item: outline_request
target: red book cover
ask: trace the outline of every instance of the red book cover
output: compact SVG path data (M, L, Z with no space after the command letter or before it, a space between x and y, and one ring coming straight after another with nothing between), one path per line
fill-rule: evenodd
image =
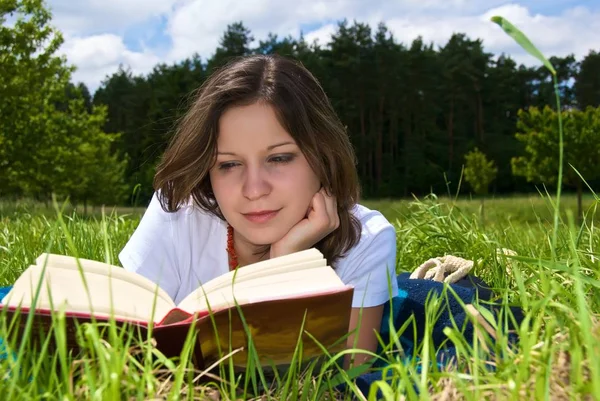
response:
M341 351L345 346L344 338L348 333L353 292L352 287L345 287L339 290L282 299L265 300L194 316L177 308L172 309L162 320L151 328L152 337L156 343L156 348L168 357L180 356L190 330L195 330L196 340L194 346L193 361L197 368L204 369L232 351L241 350L232 354L233 365L242 370L246 365L248 357L248 330L262 365L266 367L273 365L286 365L292 360L300 335L302 335L302 359L309 360L323 355L322 346L332 352ZM95 322L100 324L110 322L109 317L100 315L93 318L90 314L78 312L65 312L65 322L67 349L77 352L79 345L76 335L78 325ZM31 340L45 340L48 335L54 337L51 329L53 320L52 311L45 309L34 309ZM6 316L7 328L15 323L20 337L24 332L31 309L4 306L0 308L0 313ZM143 341L148 337L149 322L114 318L115 323L135 332L137 337ZM52 339L49 344L51 355L57 344Z

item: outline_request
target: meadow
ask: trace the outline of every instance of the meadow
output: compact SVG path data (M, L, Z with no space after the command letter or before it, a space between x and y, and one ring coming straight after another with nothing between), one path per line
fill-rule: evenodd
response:
M486 315L492 331L484 331L472 342L466 341L456 328L449 327L445 333L456 345L459 363L442 369L427 362L435 352L427 342L422 343L411 358L402 358L398 351L383 355L389 382L376 381L368 394L361 394L352 384L356 372L313 366L305 370L293 368L268 382L258 369L250 369L246 375L238 376L223 368L218 375L195 371L184 354L179 361L166 359L153 349L151 342L112 330L108 342L99 337L97 327L80 327L81 353L73 356L60 347L54 354L43 348L31 352L26 336L15 338L5 318L0 318L0 337L4 338L0 386L0 399L114 400L119 399L202 399L219 400L256 399L376 399L378 389L382 398L390 400L411 399L501 399L506 400L541 399L597 399L600 395L600 326L599 322L600 236L598 230L597 199L589 195L584 200L585 218L579 222L573 214L576 209L576 199L567 194L562 197L556 244L552 245L553 215L554 207L552 199L533 194L485 200L485 219L480 215L480 200L429 197L409 200L367 200L364 204L381 211L397 228L398 249L397 272L412 271L429 258L450 254L476 261L472 273L488 282L505 302L520 306L526 315L517 332L520 342L511 348L502 324ZM95 208L86 215L69 207L59 212L52 207L31 202L0 202L0 286L10 285L25 267L44 251L67 254L119 264L117 254L138 224L143 208L123 209ZM518 255L510 258L497 255L498 248L509 248ZM64 331L58 323L53 333L58 342L64 341ZM349 391L343 394L335 390L338 383L346 383ZM434 316L439 303L432 302L426 315ZM341 355L328 356L332 362Z

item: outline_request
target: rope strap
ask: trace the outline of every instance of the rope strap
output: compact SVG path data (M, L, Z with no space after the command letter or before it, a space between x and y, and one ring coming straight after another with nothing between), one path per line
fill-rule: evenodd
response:
M441 257L431 258L422 264L410 275L410 279L426 279L439 282L454 283L465 277L472 269L474 265L474 261L451 255L446 255ZM514 251L504 248L499 248L496 255L517 255ZM506 267L509 274L510 265L507 260Z

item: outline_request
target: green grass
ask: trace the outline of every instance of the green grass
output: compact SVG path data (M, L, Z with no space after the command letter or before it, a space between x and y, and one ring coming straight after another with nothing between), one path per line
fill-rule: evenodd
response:
M501 322L492 322L495 331L491 335L481 329L481 340L470 343L451 327L445 332L458 346L460 358L456 369L439 372L434 365L424 368L435 351L425 342L416 355L421 359L402 360L397 352L387 354L387 369L393 384L377 383L388 399L399 399L400 393L410 399L558 399L600 398L600 349L598 315L600 300L599 234L596 228L595 199L585 199L587 213L581 226L575 225L570 210L574 210L574 199L563 195L556 249L552 251L553 208L542 199L533 196L486 200L486 225L479 220L479 201L428 198L414 201L365 201L366 206L379 208L398 228L398 271L411 271L429 258L451 254L477 261L473 272L490 283L500 296L523 307L527 316L519 331L521 341L516 351L509 350ZM54 352L47 347L33 352L26 341L36 336L35 330L16 338L5 317L0 319L0 336L9 339L5 345L17 356L0 361L0 399L245 399L249 398L310 400L342 397L331 390L337 382L352 380L336 370L309 365L309 371L296 369L273 379L272 385L254 369L244 377L231 374L224 363L220 377L194 371L185 354L182 359L167 360L155 351L149 342L113 328L106 343L95 325L83 325L78 332L82 354L70 355L64 344L65 333L58 315L53 337L63 346ZM64 226L45 208L32 204L26 206L4 203L0 209L0 285L9 285L42 251L71 254L76 250L79 256L118 264L117 255L137 225L141 211L117 210L106 216L92 214L84 218L72 211L62 215ZM496 248L509 248L517 252L519 260L497 257ZM494 353L495 372L486 368L485 362L490 352ZM436 305L433 301L427 314L434 317ZM374 387L364 398L375 399Z

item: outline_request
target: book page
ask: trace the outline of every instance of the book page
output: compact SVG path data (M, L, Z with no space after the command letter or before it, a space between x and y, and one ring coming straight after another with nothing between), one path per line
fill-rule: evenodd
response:
M157 292L158 296L165 302L174 303L168 293L161 288L155 283L140 274L128 271L123 268L98 261L70 256L65 255L42 253L36 260L36 266L41 267L45 266L56 268L73 269L78 270L80 265L83 270L102 275L109 275L116 279L128 282L134 285L153 293Z
M166 301L146 288L107 274L106 271L81 271L71 268L30 266L17 280L10 291L1 302L8 306L34 307L39 309L58 310L94 315L98 317L110 317L147 322L158 322L175 306L171 300ZM38 287L40 291L37 303L33 305Z
M298 297L330 292L347 288L331 267L327 266L317 266L311 268L292 271L287 271L240 282L230 283L226 286L216 289L205 295L197 290L180 303L179 308L190 313L209 310L213 310L235 306L235 303L243 304L269 300Z
M306 250L259 262L245 266L217 277L205 283L198 283L199 288L194 291L181 301L179 306L188 298L196 298L203 295L231 285L232 281L239 283L249 280L256 280L262 277L292 271L312 268L327 265L322 253L315 248Z

